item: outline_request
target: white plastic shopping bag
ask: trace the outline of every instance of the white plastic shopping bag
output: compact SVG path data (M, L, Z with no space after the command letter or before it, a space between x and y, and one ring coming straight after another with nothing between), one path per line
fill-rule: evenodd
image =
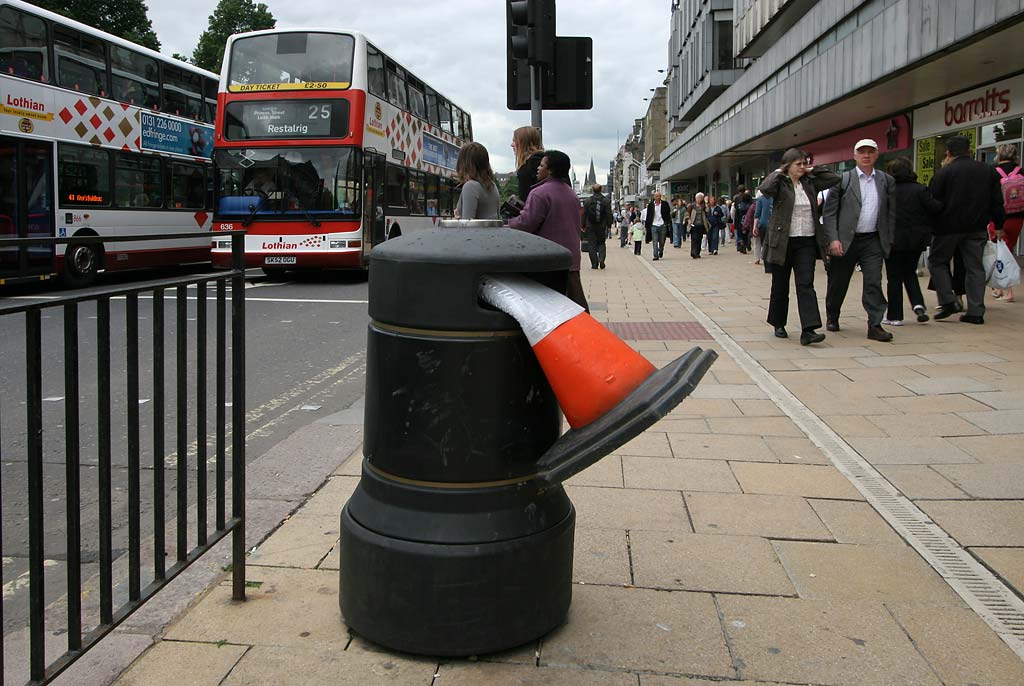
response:
M988 279L988 284L991 288L1000 289L1012 288L1021 282L1021 276L1020 267L1005 241L999 240L995 243L996 249L996 257L994 261L992 272Z
M994 273L998 250L995 242L990 240L985 243L982 259L986 283L990 283Z

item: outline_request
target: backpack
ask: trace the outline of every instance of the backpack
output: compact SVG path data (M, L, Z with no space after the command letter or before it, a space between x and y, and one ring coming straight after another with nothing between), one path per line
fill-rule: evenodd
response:
M599 226L603 223L604 215L604 210L603 203L598 200L592 200L588 209L588 222L592 225Z
M995 167L1001 178L1001 184L1004 200L1004 205L1006 213L1011 214L1024 212L1024 175L1021 175L1021 167L1017 166L1008 174L999 167Z

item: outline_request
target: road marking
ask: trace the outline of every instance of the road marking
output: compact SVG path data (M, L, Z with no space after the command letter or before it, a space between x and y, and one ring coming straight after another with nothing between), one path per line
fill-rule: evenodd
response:
M789 418L818 446L838 471L843 474L874 508L904 539L999 636L1018 656L1024 659L1024 601L982 565L882 475L822 420L810 410L648 261L639 258L650 273L694 316L733 359Z

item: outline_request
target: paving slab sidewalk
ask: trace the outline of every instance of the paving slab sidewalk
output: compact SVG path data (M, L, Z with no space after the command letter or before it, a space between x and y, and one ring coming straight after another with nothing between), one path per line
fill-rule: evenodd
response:
M234 604L227 577L210 589L116 683L131 684L527 684L685 686L777 684L858 685L1024 684L1024 663L910 546L905 543L803 432L714 340L631 341L658 365L693 345L717 349L722 355L693 398L628 445L565 484L578 512L572 610L564 626L526 646L469 660L434 659L391 653L350 635L338 610L339 510L359 479L358 456L341 463L316 492L257 548L249 559L249 600ZM815 349L772 338L764 322L768 277L727 244L719 255L692 261L683 249L670 249L654 268L725 331L763 365L955 538L1020 592L1024 551L1024 494L1019 492L1024 462L1019 419L1024 360L1001 350L1005 338L959 323L901 326L892 345L864 339L857 281L853 284L840 332ZM606 270L582 272L597 317L607 322L694 320L645 263L611 241ZM1022 340L1024 307L997 303L985 317Z

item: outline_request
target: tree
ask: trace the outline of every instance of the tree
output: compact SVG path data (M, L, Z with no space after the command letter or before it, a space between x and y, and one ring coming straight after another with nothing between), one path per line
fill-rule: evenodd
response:
M507 181L504 186L500 191L500 202L503 203L508 199L508 197L514 194L519 196L518 178L514 173Z
M148 8L143 0L29 0L35 5L154 50L159 50L161 46L148 15Z
M220 72L226 41L232 34L250 31L275 28L276 20L265 3L257 3L252 0L220 0L209 20L209 27L201 35L192 56L192 62L199 67L215 72Z

